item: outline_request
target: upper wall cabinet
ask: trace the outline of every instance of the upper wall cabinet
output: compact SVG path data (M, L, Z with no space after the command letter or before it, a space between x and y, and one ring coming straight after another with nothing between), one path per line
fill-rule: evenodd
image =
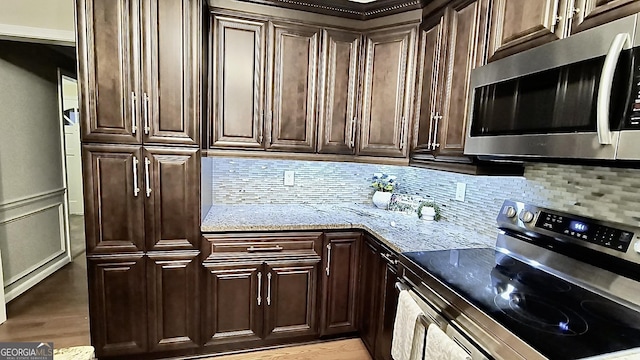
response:
M323 30L321 92L319 100L318 153L345 154L354 154L356 141L358 110L358 88L360 76L362 35L360 33L337 30Z
M640 12L640 1L634 0L494 0L493 4L491 29L489 47L489 61L496 60L505 56L529 49L534 47L629 15Z
M415 68L415 41L417 30L416 26L401 27L372 32L365 35L366 56L362 87L362 112L360 138L358 153L362 155L397 157L406 157L408 153L407 147L408 129L412 111L414 78Z
M310 152L315 152L316 126L317 66L319 57L320 29L284 23L271 23L270 35L271 49L269 82L267 89L267 97L269 112L267 126L268 140L266 145L267 149L276 150Z
M446 8L442 15L430 19L421 31L419 51L418 80L412 156L412 160L440 160L456 162L471 162L463 153L469 107L468 95L471 70L485 63L484 49L488 11L488 0L477 0L464 3L459 6Z
M215 66L212 70L212 94L210 115L214 120L211 127L211 146L223 148L263 148L264 89L266 45L265 40L267 22L246 19L212 15L212 56Z
M80 27L78 43L80 56L86 57L79 62L82 88L82 142L91 142L139 144L143 143L197 145L199 141L201 102L200 64L202 56L201 31L201 0L116 0L112 1L78 0L78 23Z

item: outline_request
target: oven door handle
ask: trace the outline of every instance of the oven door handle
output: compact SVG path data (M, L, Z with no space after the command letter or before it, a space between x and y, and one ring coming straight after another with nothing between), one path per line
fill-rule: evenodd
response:
M609 120L610 100L615 71L620 55L624 48L630 44L630 36L626 33L620 33L615 36L612 42L605 59L600 79L597 98L597 132L599 144L604 145L608 145L612 144Z
M395 287L398 291L409 290L409 287L404 284L401 282L397 281L395 284Z

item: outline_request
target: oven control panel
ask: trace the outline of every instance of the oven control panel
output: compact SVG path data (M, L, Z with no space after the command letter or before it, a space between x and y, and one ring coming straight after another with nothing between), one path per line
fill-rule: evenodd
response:
M576 239L599 245L622 252L626 252L630 245L634 237L634 233L627 231L583 220L579 220L575 218L549 213L550 212L540 211L535 227Z

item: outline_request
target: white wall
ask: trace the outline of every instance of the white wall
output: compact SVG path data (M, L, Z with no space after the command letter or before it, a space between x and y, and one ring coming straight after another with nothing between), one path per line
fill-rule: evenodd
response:
M73 46L75 42L75 0L0 0L0 38L52 43Z
M44 45L5 42L0 42L0 129L0 246L4 276L4 284L7 300L11 300L71 260L66 245L65 211L61 133L62 123L59 116L57 68Z

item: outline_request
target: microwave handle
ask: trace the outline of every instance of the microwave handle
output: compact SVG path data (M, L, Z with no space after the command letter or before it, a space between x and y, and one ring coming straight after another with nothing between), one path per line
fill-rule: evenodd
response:
M626 45L630 43L630 38L628 33L621 33L616 35L612 42L609 50L606 56L600 80L597 98L597 128L598 140L601 145L608 145L612 143L611 138L611 133L609 123L609 114L611 93L615 71L620 55Z

